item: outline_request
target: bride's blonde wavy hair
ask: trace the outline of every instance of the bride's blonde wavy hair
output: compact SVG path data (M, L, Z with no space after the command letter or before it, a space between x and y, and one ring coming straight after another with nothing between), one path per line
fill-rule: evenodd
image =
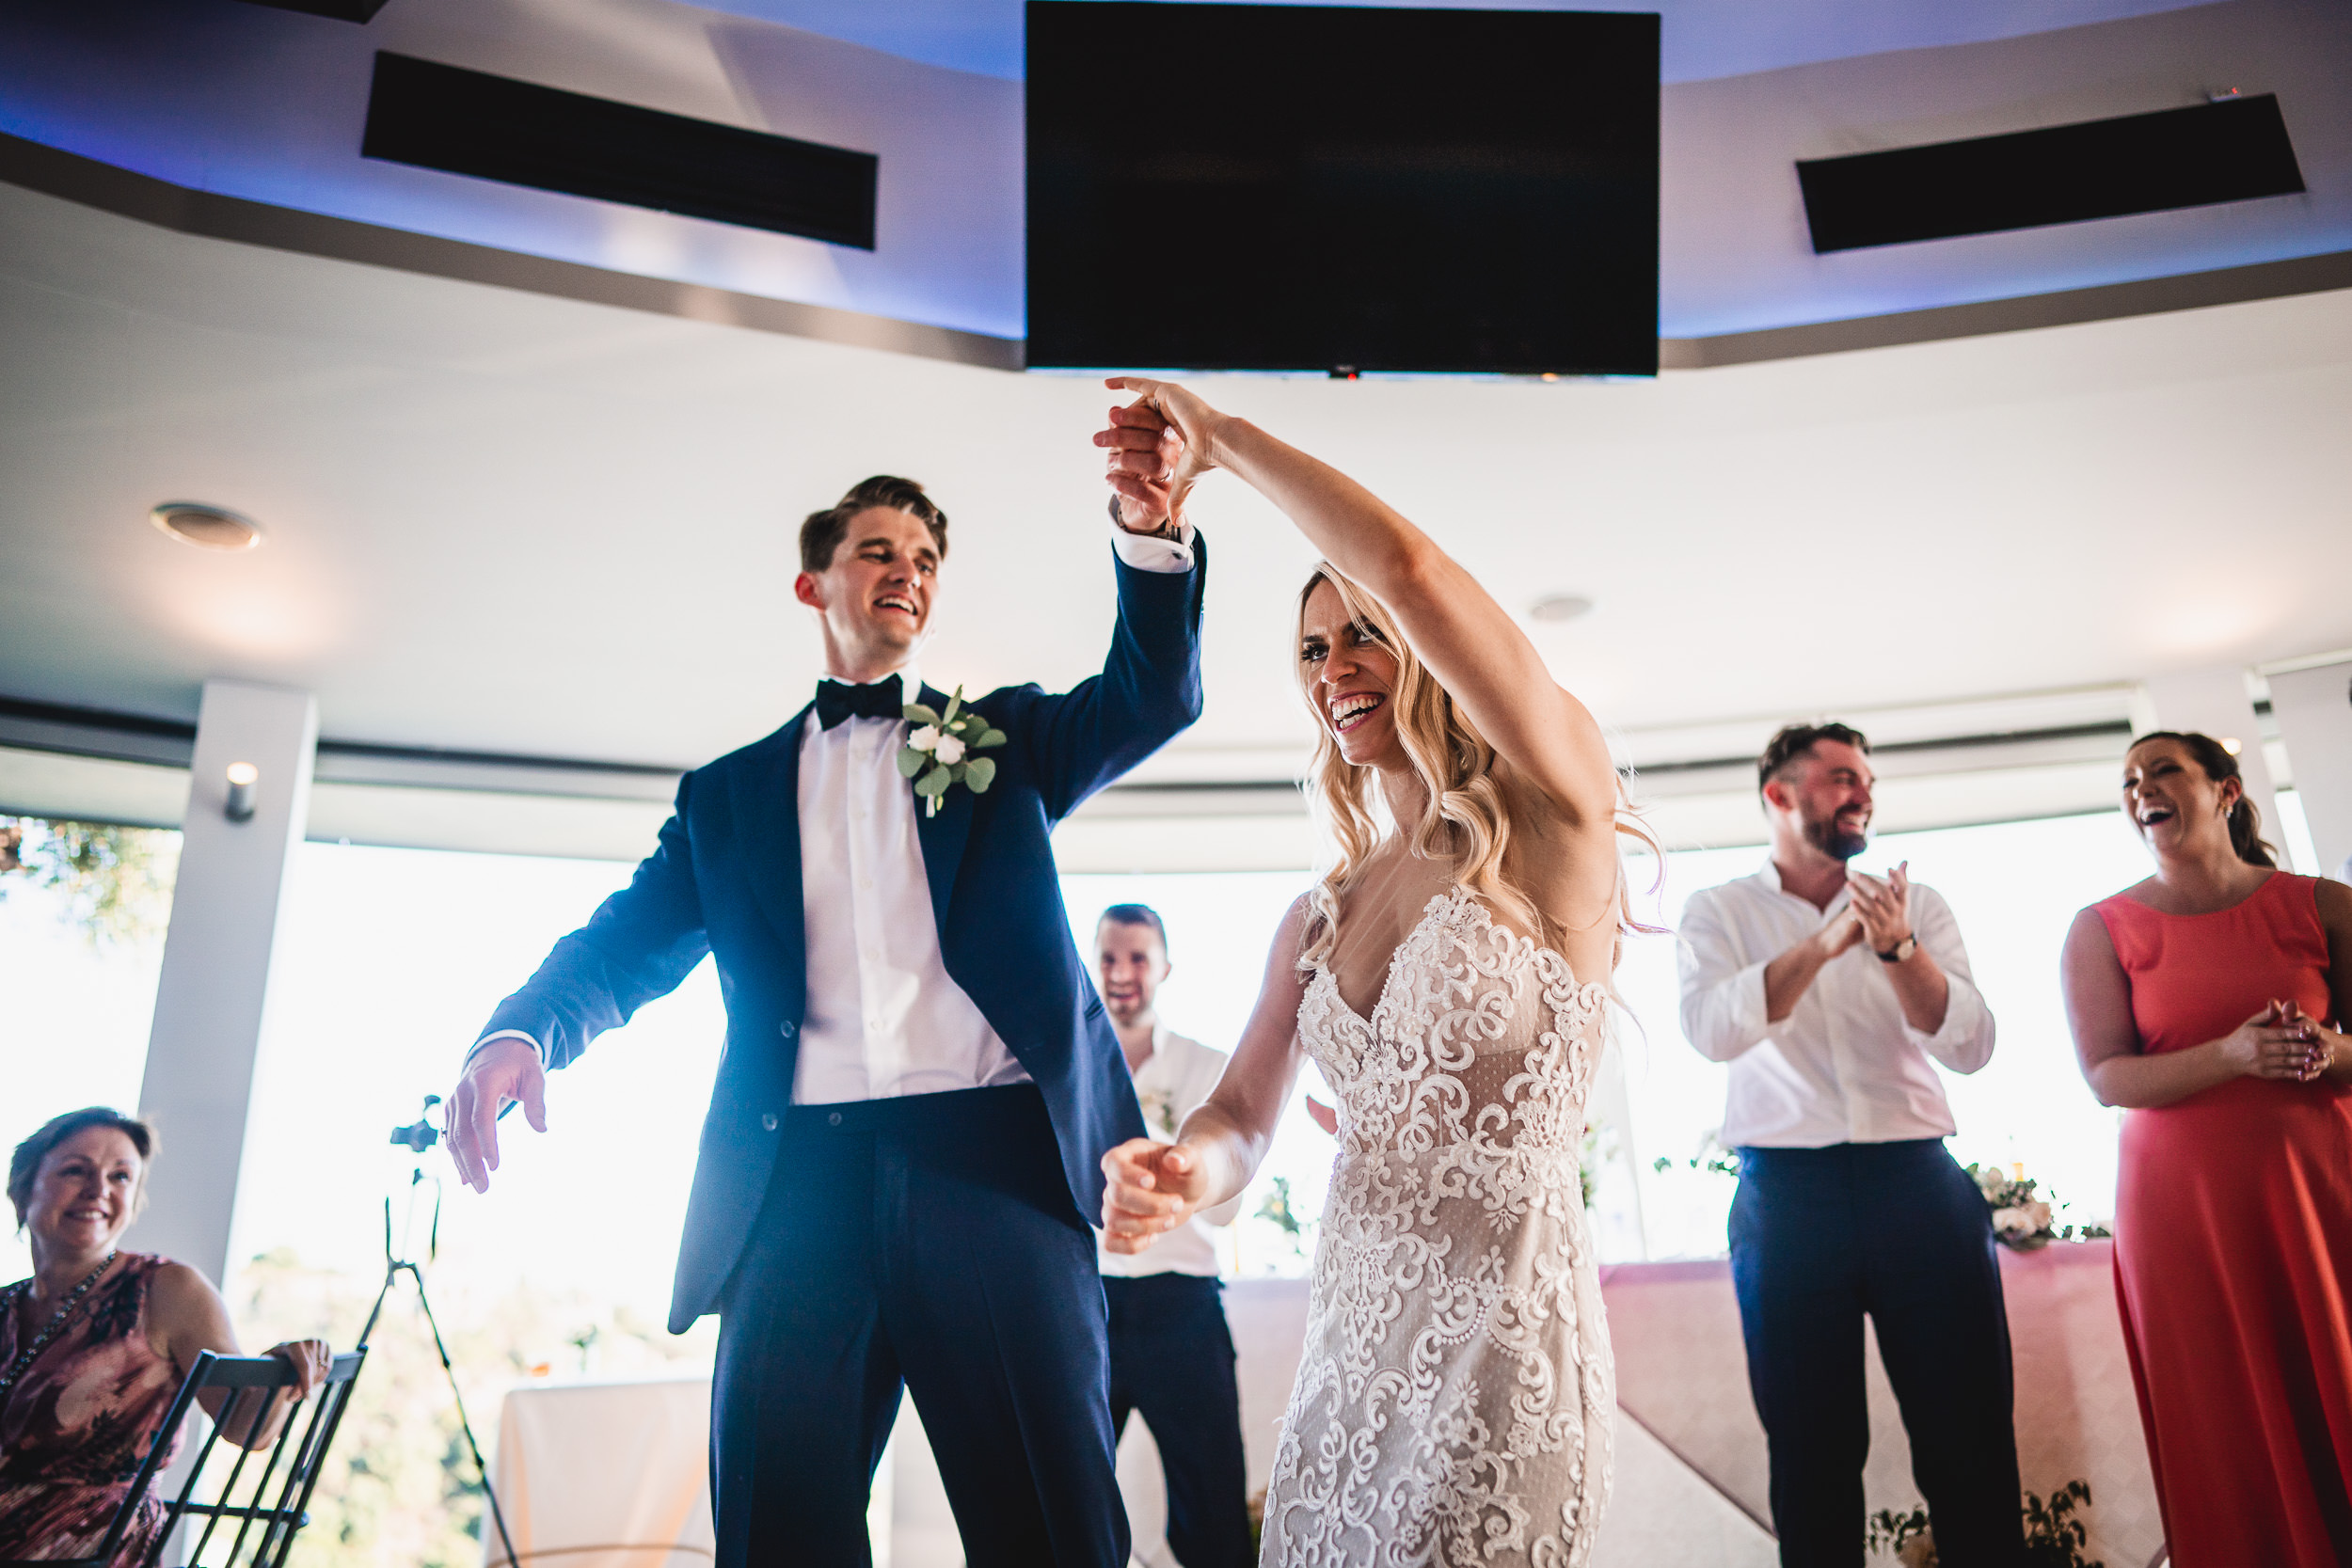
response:
M1454 879L1484 899L1508 923L1548 943L1565 928L1507 880L1502 869L1514 830L1506 796L1493 774L1498 752L1420 659L1387 605L1327 562L1319 562L1299 594L1294 649L1304 645L1306 608L1318 583L1329 582L1354 623L1372 629L1395 658L1397 669L1390 702L1399 740L1423 787L1425 803L1417 822L1395 824L1420 856L1454 865ZM1315 712L1317 741L1305 786L1311 809L1331 834L1337 856L1309 895L1314 915L1298 963L1304 969L1327 958L1337 939L1340 903L1382 836L1375 808L1375 769L1347 762L1324 713ZM1632 810L1621 776L1616 786L1615 832L1637 840L1664 862L1659 842ZM1635 918L1629 887L1621 870L1613 911L1622 934L1658 930ZM1302 659L1294 663L1302 696L1313 710L1312 681Z

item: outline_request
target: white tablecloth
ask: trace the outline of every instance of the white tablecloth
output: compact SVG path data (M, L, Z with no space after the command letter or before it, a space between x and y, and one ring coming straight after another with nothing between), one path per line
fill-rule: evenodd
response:
M524 1385L509 1392L502 1404L492 1477L521 1568L709 1568L715 1544L708 1501L707 1452L711 1385L703 1380ZM505 1568L505 1552L485 1512L482 1532L485 1568Z

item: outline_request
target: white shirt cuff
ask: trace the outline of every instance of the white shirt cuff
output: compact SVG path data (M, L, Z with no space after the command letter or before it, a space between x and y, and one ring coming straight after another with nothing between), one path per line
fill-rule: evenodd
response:
M1156 534L1134 532L1114 519L1111 523L1115 551L1124 563L1136 570L1164 574L1186 573L1195 567L1194 529L1188 519L1179 519L1180 534L1174 541ZM1118 504L1118 497L1111 498L1114 511Z
M475 1042L469 1052L465 1060L467 1065L488 1044L501 1039L513 1038L522 1040L531 1046L537 1056L543 1070L548 1067L548 1052L536 1038L525 1032L515 1030L504 1030L486 1035Z

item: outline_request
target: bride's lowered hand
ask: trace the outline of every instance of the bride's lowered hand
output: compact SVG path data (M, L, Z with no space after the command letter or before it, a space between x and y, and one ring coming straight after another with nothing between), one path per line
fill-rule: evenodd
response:
M1101 1160L1107 1180L1104 1201L1103 1226L1105 1248L1115 1253L1140 1254L1162 1235L1178 1227L1206 1204L1209 1183L1206 1165L1199 1151L1183 1143L1168 1144L1137 1137L1114 1147Z

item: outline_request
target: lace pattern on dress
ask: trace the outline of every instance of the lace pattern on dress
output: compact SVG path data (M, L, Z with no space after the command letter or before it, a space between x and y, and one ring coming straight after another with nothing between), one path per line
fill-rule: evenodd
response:
M1562 956L1500 925L1467 888L1436 895L1397 952L1369 1020L1348 1008L1329 970L1316 966L1300 1005L1299 1037L1338 1096L1340 1149L1315 1257L1306 1349L1280 1439L1265 1508L1264 1564L1527 1564L1534 1568L1576 1568L1586 1561L1613 1477L1613 1366L1582 1208L1580 1166L1585 1100L1599 1058L1604 987L1579 983Z

